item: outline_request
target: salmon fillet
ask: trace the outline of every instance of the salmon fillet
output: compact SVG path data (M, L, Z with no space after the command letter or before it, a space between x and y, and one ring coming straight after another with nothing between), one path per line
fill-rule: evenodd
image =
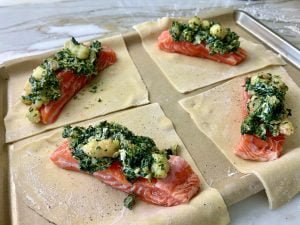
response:
M190 42L182 41L174 41L168 30L166 30L162 32L158 38L158 45L160 49L168 52L177 53L183 54L188 56L199 57L208 59L216 61L222 63L228 64L233 66L238 64L242 62L247 57L246 52L246 51L240 48L235 52L233 52L225 54L215 54L213 55L209 54L209 51L204 44L196 44L196 45Z
M268 135L266 140L262 140L262 139L254 135L249 134L241 135L239 143L237 147L235 148L234 153L238 156L244 159L256 161L271 161L276 159L280 157L282 153L283 146L285 139L285 135L281 134L275 137L270 135ZM247 104L248 101L251 97L246 90L243 94L243 101L244 99L242 112L244 119L248 115Z
M147 202L163 206L173 206L188 202L191 198L199 192L200 188L200 180L186 161L178 156L171 156L169 160L170 170L167 177L163 179L152 179L151 182L143 178L138 178L135 182L131 183L128 181L122 172L121 164L119 162L115 162L107 169L95 172L92 175L104 183L124 192L134 194L141 199ZM79 168L79 164L77 160L72 157L71 150L69 146L69 142L65 141L53 152L50 158L57 166L64 169L78 172L82 172Z
M257 161L271 161L276 159L280 157L282 153L282 147L284 143L285 139L285 135L279 135L275 137L271 136L267 137L267 139L263 140L258 137L254 135L244 134L245 135L241 135L240 141L237 148L235 149L234 153L238 156L244 159L252 160Z
M41 123L45 124L49 124L55 122L62 110L66 103L88 83L93 77L81 75L81 76L76 75L73 71L62 71L57 73L57 77L59 81L61 97L56 101L52 101L47 104L41 105L43 106L39 109L41 116ZM97 69L99 72L116 62L116 56L115 52L111 49L107 47L103 47L98 57L97 64Z

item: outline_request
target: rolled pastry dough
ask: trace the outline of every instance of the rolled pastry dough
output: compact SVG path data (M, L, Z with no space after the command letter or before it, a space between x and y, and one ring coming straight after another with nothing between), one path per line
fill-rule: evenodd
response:
M135 66L129 55L123 39L121 35L117 35L112 37L100 40L102 44L110 47L117 53L117 62L104 70L89 84L77 94L76 98L71 99L64 108L58 119L55 123L47 125L37 125L30 122L25 116L29 108L20 101L20 97L23 91L23 86L36 65L29 61L26 65L20 64L10 75L8 83L8 112L5 118L6 136L6 142L11 142L40 133L47 130L71 123L77 122L103 115L126 108L143 104L149 103L148 96L148 92ZM90 92L91 87L97 85L97 93Z
M187 160L195 172L200 176L202 191L188 203L173 207L159 207L139 200L135 208L131 211L123 207L123 201L125 194L108 186L91 176L58 168L49 158L50 155L62 141L61 128L18 142L10 146L10 169L12 177L12 186L16 188L12 197L15 201L17 215L13 215L18 224L22 224L22 217L27 216L18 205L22 202L48 220L58 225L79 224L148 224L158 225L162 224L217 225L229 224L229 217L225 204L221 196L216 190L209 187L204 180L174 129L170 120L166 117L157 103L117 113L104 117L80 123L85 126L97 123L102 120L114 121L126 126L137 134L148 136L154 139L159 148L166 148L178 143L181 148L180 155Z
M247 51L248 57L244 62L236 66L232 66L216 62L206 59L186 56L181 54L164 52L157 45L157 39L162 31L168 29L171 25L173 19L167 18L163 18L155 22L147 22L134 26L141 37L144 48L159 67L163 73L176 90L182 93L189 92L199 88L203 87L243 74L263 68L269 65L284 65L285 63L281 58L263 46L244 39L240 37L241 47Z
M280 206L289 200L300 191L300 111L300 106L299 102L300 96L300 90L296 83L291 79L283 67L270 67L261 71L280 75L289 88L286 97L286 102L287 108L292 108L292 115L291 120L295 126L295 133L291 136L286 138L286 141L283 147L284 151L282 156L278 160L267 162L255 162L241 159L233 154L233 150L239 142L240 134L240 126L243 119L242 114L243 94L244 88L242 87L245 77L255 75L255 72L234 79L228 82L195 96L184 99L179 102L184 109L189 113L193 120L201 131L210 138L239 171L246 173L254 173L262 182L266 191L269 200L270 208L275 208Z

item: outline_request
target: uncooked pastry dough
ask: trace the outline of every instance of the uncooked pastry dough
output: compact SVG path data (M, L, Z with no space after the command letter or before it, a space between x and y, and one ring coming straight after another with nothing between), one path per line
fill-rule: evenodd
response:
M219 63L206 59L186 56L181 54L164 52L157 47L157 39L161 32L169 28L173 20L169 18L163 18L155 22L148 22L133 26L141 36L143 45L145 49L151 57L160 68L169 81L179 92L184 93L222 81L243 74L263 68L269 65L284 65L285 63L281 58L263 46L241 38L241 47L247 51L249 57L243 62L236 66L232 66L221 63Z
M195 96L184 99L179 102L182 106L190 115L200 130L212 140L216 145L233 164L239 170L244 173L253 173L260 179L264 186L269 200L270 208L275 208L280 206L288 201L300 191L300 106L299 102L300 96L300 89L287 73L282 67L270 67L261 71L280 75L289 88L286 97L286 102L287 108L292 108L292 115L291 120L295 126L295 133L291 136L286 138L283 155L279 159L269 162L255 162L241 159L233 154L233 150L239 142L240 134L240 127L242 120L243 89L242 85L246 76L251 76L257 73L251 73L241 77L236 78L226 83Z
M159 105L157 103L140 107L84 122L79 124L84 126L97 123L102 120L114 121L126 126L138 135L144 135L153 138L159 148L166 148L178 143L181 148L180 155L187 160L195 172L200 176L202 191L187 204L171 207L161 207L139 201L135 208L131 211L123 207L123 199L127 195L106 185L95 178L86 174L69 171L59 168L50 161L49 156L63 140L61 136L62 128L57 129L16 143L10 146L10 169L12 177L12 186L16 192L12 192L13 204L17 209L13 216L18 224L22 224L22 209L18 209L18 205L23 201L31 208L50 221L58 225L81 224L121 224L152 225L169 224L180 225L184 224L211 225L221 225L229 223L229 216L224 201L218 192L207 185L186 149L176 133L170 120L166 118Z
M10 142L39 133L43 131L58 127L67 124L81 121L130 107L139 105L149 103L147 90L136 68L129 55L122 36L119 35L101 40L102 44L110 47L117 53L117 62L100 73L94 80L78 93L76 99L72 99L67 103L59 117L55 123L47 125L38 124L38 125L31 123L25 116L29 108L20 101L20 97L23 91L23 85L31 73L35 66L30 60L25 66L21 64L19 69L19 73L10 75L8 83L8 112L5 118L6 134L6 142ZM89 91L93 85L97 85L97 92L93 93Z

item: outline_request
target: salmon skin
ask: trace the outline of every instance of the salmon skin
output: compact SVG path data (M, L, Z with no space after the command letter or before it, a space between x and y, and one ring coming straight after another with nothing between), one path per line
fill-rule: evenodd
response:
M61 97L56 101L52 101L47 104L42 105L40 109L39 109L41 117L41 123L45 124L49 124L54 123L57 119L62 110L66 103L84 87L92 78L92 76L77 75L72 71L61 71L56 74L59 81ZM99 72L116 62L116 55L114 51L108 47L103 47L100 52L98 57L97 64L97 69Z
M242 158L247 160L260 161L271 161L276 159L280 157L282 153L283 146L285 139L285 135L280 134L280 135L274 137L269 134L267 135L267 139L263 140L255 135L247 134L243 134L245 135L241 135L239 143L237 147L235 148L234 153L238 156ZM243 107L242 112L244 119L248 115L247 106L248 101L251 97L246 90L243 94Z
M177 53L183 54L188 56L199 57L208 59L216 61L222 63L228 64L233 66L238 64L247 58L246 51L240 48L235 52L233 52L225 54L210 54L209 51L204 44L194 44L190 42L184 41L174 41L171 35L168 30L166 30L162 32L158 38L158 45L160 49L168 52Z
M145 201L154 204L162 206L173 206L188 202L191 198L199 192L200 188L200 180L186 161L178 156L170 156L169 162L170 166L170 170L167 177L162 179L153 179L150 181L141 177L132 183L128 181L122 172L122 168L120 162L115 162L108 168L104 170L94 172L92 175L104 183L124 192L133 194ZM64 169L78 172L82 172L79 167L78 161L72 157L71 150L69 146L69 142L65 141L53 152L50 158L57 166Z

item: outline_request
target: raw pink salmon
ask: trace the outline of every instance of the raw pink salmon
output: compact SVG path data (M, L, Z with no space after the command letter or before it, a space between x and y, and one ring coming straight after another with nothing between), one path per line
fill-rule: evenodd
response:
M241 135L240 141L237 147L234 151L236 155L244 159L258 161L270 161L279 158L282 153L282 148L285 140L285 136L281 134L275 137L270 135L268 135L266 140L262 140L262 139L254 135L249 134ZM244 99L242 113L245 119L248 114L247 107L247 103L251 96L244 90L243 99Z
M39 110L41 115L41 123L46 124L54 123L57 119L63 108L67 102L87 84L92 78L91 76L80 75L76 75L73 71L61 71L56 74L60 84L60 88L61 96L57 101L52 101L46 104L42 105ZM117 58L115 52L111 49L107 47L103 47L100 52L98 57L97 64L97 69L99 72L111 65L115 63Z
M143 178L139 178L132 183L128 181L122 172L121 164L119 162L115 162L107 169L95 172L92 175L104 183L124 192L134 194L144 201L163 206L173 206L188 202L191 198L199 192L200 188L200 181L198 177L187 162L182 158L178 156L171 156L169 160L170 170L167 177L163 179L153 179L150 181ZM66 141L59 146L51 155L51 159L58 167L69 170L81 172L78 161L72 157L71 151L69 147L69 143Z
M208 59L223 63L228 64L233 66L238 64L247 58L246 51L240 48L235 52L233 52L225 54L212 54L214 55L209 54L209 51L204 44L194 44L190 42L184 41L174 41L171 36L168 30L162 32L160 36L158 38L158 45L160 49L169 52L179 53L182 54L195 57L199 57Z

